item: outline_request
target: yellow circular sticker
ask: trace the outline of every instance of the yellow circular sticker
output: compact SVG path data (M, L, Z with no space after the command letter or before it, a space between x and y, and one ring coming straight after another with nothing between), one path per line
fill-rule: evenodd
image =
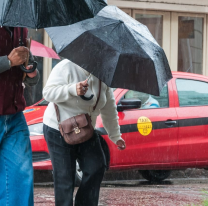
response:
M144 136L146 136L150 134L152 130L152 122L147 117L143 116L139 118L137 122L137 126L138 130L140 133L141 134Z

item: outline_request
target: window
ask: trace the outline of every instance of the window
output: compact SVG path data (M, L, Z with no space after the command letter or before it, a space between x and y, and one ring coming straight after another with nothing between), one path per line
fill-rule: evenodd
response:
M46 106L50 103L44 99L42 101L37 104L37 106Z
M200 81L192 80L181 79L177 79L176 82L179 100L179 104L181 107L186 106L193 106L208 105L208 83Z
M124 95L124 98L127 99L137 99L141 100L141 103L142 105L140 109L143 109L164 108L169 106L168 92L168 88L167 85L165 85L160 94L160 96L156 96L141 92L130 90Z
M144 14L140 14L136 13L135 15L135 19L141 23L147 26L149 30L153 36L160 46L162 46L163 29L163 16L161 15L156 15Z
M179 27L178 32L178 71L188 72L192 73L203 74L203 24L204 26L203 18L197 17L185 17L179 16L178 19L179 24L178 22Z
M180 71L201 74L205 74L205 70L207 62L206 59L207 37L206 32L207 34L207 26L206 15L202 14L192 13L185 13L171 12L171 52L170 65L172 71Z

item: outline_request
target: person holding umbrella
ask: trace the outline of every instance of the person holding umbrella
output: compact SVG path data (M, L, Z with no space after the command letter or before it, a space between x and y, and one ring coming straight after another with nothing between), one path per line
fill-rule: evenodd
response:
M152 95L159 96L162 89L167 82L172 78L172 74L170 68L166 55L163 49L153 37L151 33L146 26L140 23L115 6L106 6L93 18L82 21L69 26L47 28L46 31L49 35L56 49L56 52L62 57L68 59L89 72L98 78L108 86L112 88L122 88L147 93Z
M88 18L94 17L106 4L104 0L84 0L80 1L74 0L61 0L55 1L47 0L43 2L39 0L25 1L12 1L2 0L0 3L0 58L0 108L0 128L1 126L0 140L0 205L33 206L33 190L32 183L33 181L31 151L29 140L29 133L22 111L25 106L25 101L23 95L22 78L23 80L23 72L28 73L25 79L25 83L32 85L36 83L38 78L37 70L33 71L36 66L36 62L33 62L33 67L28 67L25 69L23 65L17 66L26 60L29 51L23 47L16 48L25 43L26 35L27 31L24 27L36 29L45 28L55 26L62 26L72 24ZM15 28L11 30L11 27L22 27L20 28ZM17 138L20 136L24 138Z
M5 26L10 27L19 27L23 28L23 27L35 29L41 29L51 27L61 26L73 24L80 21L90 18L92 18L103 8L107 5L105 0L80 0L82 1L74 0L60 0L54 1L48 0L42 1L38 0L24 1L24 4L22 1L0 0L0 25L1 27ZM19 67L26 73L33 72L36 66L36 62L33 62L33 69L25 69L23 65ZM22 29L21 34L20 41L22 38ZM19 44L21 45L22 40Z
M26 105L23 93L23 82L30 86L36 85L40 77L37 68L33 73L27 74L23 81L24 72L18 67L25 62L29 54L29 50L23 46L19 47L20 28L2 27L0 30L0 101L0 205L17 206L33 206L33 176L32 157L31 146L29 136L29 131L22 111L23 111ZM26 46L27 29L24 29L24 43ZM31 69L32 66L28 66L27 69Z
M75 183L76 161L77 159L83 174L82 181L75 198L75 206L97 206L98 204L100 185L104 175L105 167L105 157L100 142L98 134L95 131L93 136L87 141L73 145L67 144L64 139L59 130L54 103L58 106L60 121L61 122L69 118L74 117L80 114L90 114L93 128L95 125L97 116L100 114L105 128L110 138L117 146L121 150L125 149L125 143L121 136L118 121L117 109L112 89L88 72L72 62L68 60L63 60L54 67L43 90L43 95L46 101L50 102L44 114L43 122L44 124L44 136L47 142L53 167L54 184L55 192L55 202L56 206L73 206L73 195ZM94 93L93 99L86 101L81 98L82 95L88 95Z

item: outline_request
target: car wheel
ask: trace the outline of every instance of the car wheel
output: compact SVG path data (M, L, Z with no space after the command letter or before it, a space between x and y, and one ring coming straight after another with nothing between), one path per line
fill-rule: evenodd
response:
M154 182L160 182L169 177L171 173L171 170L141 170L140 172L143 178L144 178L149 181Z
M83 174L79 166L79 164L76 160L76 169L75 182L75 186L79 187L82 179Z

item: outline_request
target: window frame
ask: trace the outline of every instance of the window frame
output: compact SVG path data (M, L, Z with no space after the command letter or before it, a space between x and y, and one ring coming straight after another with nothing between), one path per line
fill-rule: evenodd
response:
M127 14L132 17L132 9L126 8L120 8L121 10Z

